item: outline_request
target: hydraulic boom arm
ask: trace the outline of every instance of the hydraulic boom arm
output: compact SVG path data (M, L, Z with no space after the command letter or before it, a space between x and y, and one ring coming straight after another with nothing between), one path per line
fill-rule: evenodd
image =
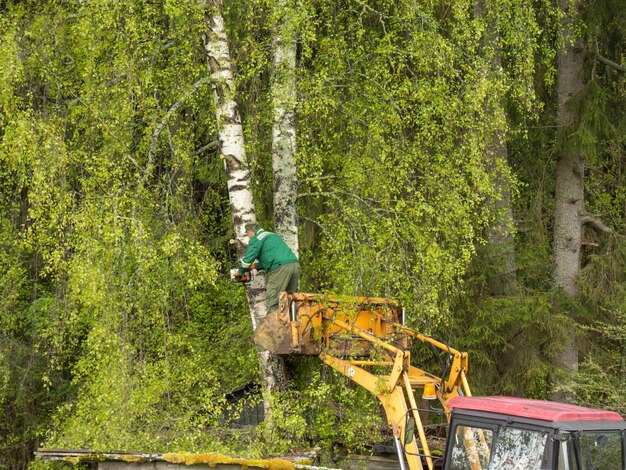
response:
M466 376L468 365L467 353L456 350L439 341L404 326L404 311L393 300L377 298L343 298L327 297L318 294L282 293L278 309L261 321L253 337L257 343L277 354L301 354L318 355L323 362L337 370L375 395L382 404L399 449L403 450L399 456L401 464L405 456L410 470L423 470L422 457L429 470L433 470L433 461L415 398L417 392L425 398L438 399L447 414L449 398L460 395L471 396ZM448 354L451 361L447 377L439 377L411 364L410 346L413 341L422 341Z

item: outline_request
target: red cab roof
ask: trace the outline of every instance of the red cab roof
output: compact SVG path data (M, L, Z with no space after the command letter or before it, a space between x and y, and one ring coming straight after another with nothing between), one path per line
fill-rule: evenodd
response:
M578 421L623 421L622 417L616 412L600 410L563 403L512 397L496 396L489 397L454 397L449 400L448 405L452 410L456 408L508 415L519 417L555 422Z

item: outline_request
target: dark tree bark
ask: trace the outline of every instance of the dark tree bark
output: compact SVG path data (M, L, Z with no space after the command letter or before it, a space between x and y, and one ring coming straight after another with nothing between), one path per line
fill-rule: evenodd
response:
M495 182L498 196L489 201L492 210L496 215L496 219L486 228L486 235L488 243L484 250L484 258L487 265L487 283L490 294L494 296L506 296L514 294L517 290L517 267L515 257L514 222L511 204L511 192L510 185L506 172L508 165L508 151L506 143L505 117L503 111L505 99L502 95L499 102L495 107L487 101L486 110L487 115L498 117L496 113L502 113L502 125L494 130L486 144L485 155L486 166ZM481 42L481 53L493 47L493 54L491 58L488 73L495 74L502 70L502 63L499 45L500 40L498 32L493 26L488 27ZM492 24L489 17L486 2L482 1L476 2L475 11L477 16L484 19L487 24Z
M581 268L582 226L581 214L584 208L584 156L581 150L565 145L559 151L556 168L555 211L554 226L554 261L553 280L555 288L561 290L573 300L577 297L579 290L576 282ZM557 121L558 131L563 134L566 141L577 120L576 112L569 104L570 100L582 91L583 85L581 76L584 58L582 41L574 37L573 28L574 12L568 8L568 1L561 0L561 6L564 12L563 21L564 46L558 53L557 110ZM578 368L578 347L575 331L564 339L563 347L557 358L558 366L566 373L576 372ZM562 401L571 401L571 395L565 391L558 391L553 394L554 399Z

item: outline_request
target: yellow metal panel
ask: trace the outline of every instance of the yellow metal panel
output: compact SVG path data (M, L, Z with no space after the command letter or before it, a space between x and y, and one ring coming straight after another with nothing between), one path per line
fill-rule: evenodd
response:
M354 338L354 335L348 333L344 325L368 332L377 337L396 342L398 346L405 348L409 346L407 335L399 331L393 324L400 322L402 317L401 307L391 299L368 297L337 297L304 293L280 293L278 311L270 314L260 323L254 336L255 342L277 354L319 354L323 348L330 348L341 354L359 356L367 355L372 348L371 342L367 339ZM278 341L272 336L279 336Z

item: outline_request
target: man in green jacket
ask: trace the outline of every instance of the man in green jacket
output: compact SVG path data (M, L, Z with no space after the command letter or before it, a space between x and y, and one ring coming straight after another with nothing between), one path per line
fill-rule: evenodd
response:
M298 291L300 268L298 259L282 238L274 233L261 229L257 223L249 223L244 226L250 240L240 264L239 275L243 275L254 262L254 268L267 271L266 298L267 314L278 307L278 296L281 291L294 292Z

